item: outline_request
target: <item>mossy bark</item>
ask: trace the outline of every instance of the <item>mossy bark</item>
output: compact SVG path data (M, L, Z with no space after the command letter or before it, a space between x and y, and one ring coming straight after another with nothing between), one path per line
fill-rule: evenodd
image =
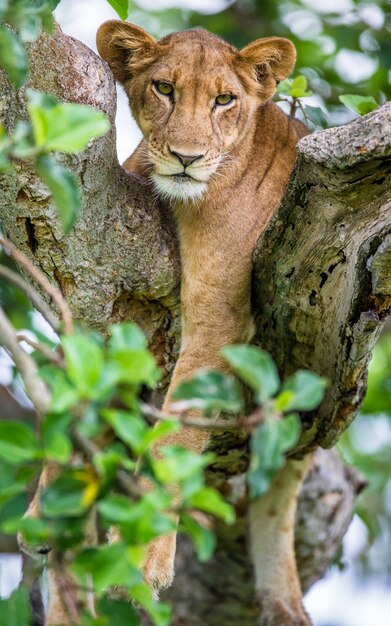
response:
M330 380L325 401L318 411L306 416L297 455L321 445L329 448L356 414L365 391L367 367L371 351L391 306L391 204L391 104L387 104L373 113L346 126L307 136L298 145L298 160L285 197L254 255L253 306L256 323L256 342L273 354L283 377L300 368L311 368ZM144 181L121 170L115 154L115 129L92 143L82 154L58 158L76 174L83 191L83 208L75 229L64 237L49 192L35 174L32 162L16 163L14 171L1 177L0 219L3 231L62 290L78 322L105 331L111 323L132 319L142 326L164 375L159 392L163 393L178 352L180 337L179 283L180 265L175 230L169 210L158 202ZM199 565L186 541L180 542L176 582L169 595L174 604L174 625L252 625L257 623L245 524L246 497L243 478L248 455L247 437L241 432L213 436L211 445L220 455L208 476L234 503L239 517L235 527L217 526L218 549L212 562ZM297 531L297 558L304 589L323 574L335 554L352 514L354 497L362 485L354 471L346 469L333 453L318 451L300 500ZM90 104L106 112L113 124L115 111L115 86L109 68L89 48L58 30L51 36L45 35L31 47L31 85L65 100ZM15 92L1 76L0 120L12 132L17 118L25 117L24 91Z

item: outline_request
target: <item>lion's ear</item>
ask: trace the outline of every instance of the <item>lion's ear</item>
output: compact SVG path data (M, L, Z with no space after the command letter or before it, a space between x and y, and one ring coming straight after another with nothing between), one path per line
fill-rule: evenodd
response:
M288 39L276 37L258 39L241 50L240 55L241 59L243 59L254 68L257 80L261 82L268 76L272 75L277 83L290 75L294 67L296 59L296 50L294 44Z
M126 82L131 77L133 73L150 63L156 58L158 47L157 41L142 28L127 22L123 22L119 20L110 20L101 25L97 32L96 41L99 54L110 66L116 79L121 83Z

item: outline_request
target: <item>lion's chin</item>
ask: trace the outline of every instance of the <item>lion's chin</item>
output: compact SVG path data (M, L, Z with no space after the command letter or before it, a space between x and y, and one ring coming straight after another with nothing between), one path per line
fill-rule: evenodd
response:
M189 176L185 176L171 175L173 176L161 175L155 172L150 175L155 188L159 195L165 199L188 202L195 202L201 199L207 189L207 183L198 181Z

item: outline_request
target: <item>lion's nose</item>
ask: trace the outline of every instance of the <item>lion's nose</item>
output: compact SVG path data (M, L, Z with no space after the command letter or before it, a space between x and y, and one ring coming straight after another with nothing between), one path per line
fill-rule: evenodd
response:
M178 158L181 164L185 167L193 163L197 160L201 159L204 155L205 154L193 155L185 155L177 152L169 148L170 153Z

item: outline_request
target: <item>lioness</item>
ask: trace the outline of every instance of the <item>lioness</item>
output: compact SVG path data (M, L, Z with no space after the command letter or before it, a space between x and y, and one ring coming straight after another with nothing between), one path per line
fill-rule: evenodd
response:
M128 94L131 110L145 137L124 166L127 170L146 177L174 212L178 228L182 266L181 300L183 321L181 349L163 409L170 412L170 394L179 382L201 367L227 369L219 350L228 344L249 341L254 333L250 305L250 285L253 249L279 203L295 161L295 146L299 138L308 132L305 127L289 118L271 100L279 81L290 75L295 63L295 48L289 40L274 37L257 40L240 51L218 37L204 30L192 30L172 34L158 41L138 26L114 20L101 25L97 34L98 50ZM308 464L308 459L289 462L277 477L270 492L252 505L250 513L250 533L263 626L308 626L310 621L302 606L293 547L293 533L297 494ZM168 586L174 577L175 536L171 534L160 538L150 544L144 564L145 579L155 589ZM201 454L207 441L207 433L199 430L184 429L164 442L179 443Z

